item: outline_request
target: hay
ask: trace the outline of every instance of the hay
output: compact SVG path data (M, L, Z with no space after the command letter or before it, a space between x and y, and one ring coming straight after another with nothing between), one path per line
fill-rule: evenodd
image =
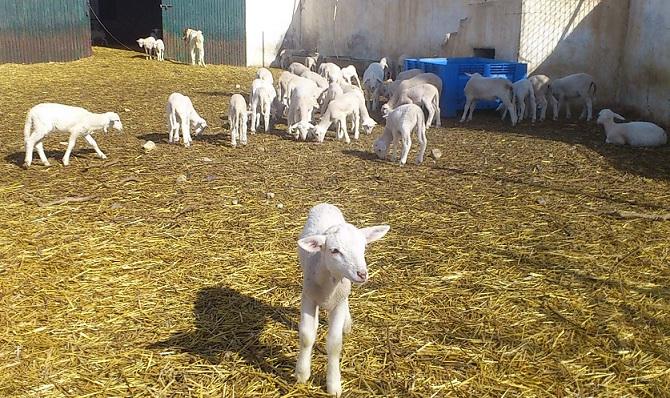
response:
M670 389L670 270L670 223L643 219L614 218L613 211L663 215L670 210L670 148L646 151L606 146L596 126L562 122L512 128L502 125L494 114L478 113L469 126L446 120L444 128L429 130L429 148L440 148L442 158L400 168L370 156L371 135L349 146L330 140L322 145L292 142L280 133L252 135L248 148L230 149L227 129L216 124L237 84L247 90L254 70L210 65L206 68L145 61L137 54L96 47L93 58L68 64L0 65L0 90L15 97L3 103L0 148L5 156L0 175L0 396L325 396L324 329L320 328L310 385L296 386L291 375L297 351L297 328L301 279L294 243L310 206L322 200L337 204L354 224L389 223L392 233L369 249L370 283L354 289L351 301L355 330L346 340L342 363L344 387L348 396L374 397L565 396L667 396ZM101 161L80 142L67 169L60 165L62 136L50 138L45 146L55 166L22 169L22 124L29 107L44 100L78 104L95 111L119 110L127 133L98 135L97 141L111 161ZM172 90L187 94L213 127L189 149L167 145L163 105ZM158 147L146 154L141 146L151 139Z

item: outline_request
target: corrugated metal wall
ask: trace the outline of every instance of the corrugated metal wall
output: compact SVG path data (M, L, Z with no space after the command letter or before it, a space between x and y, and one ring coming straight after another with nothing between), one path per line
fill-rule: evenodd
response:
M90 24L86 0L0 0L0 62L23 63L32 63L54 61L68 61L75 60L91 55L92 51L90 39Z
M203 31L205 38L205 63L214 64L246 65L246 47L245 0L163 0L163 34L166 44L166 53L168 57L184 62L190 62L190 56L182 37L184 29L188 27Z

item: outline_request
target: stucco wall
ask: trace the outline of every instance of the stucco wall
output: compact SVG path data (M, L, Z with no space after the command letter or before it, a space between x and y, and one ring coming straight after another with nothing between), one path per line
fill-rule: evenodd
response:
M553 78L560 77L574 73L585 72L593 75L598 85L597 104L609 104L615 101L619 83L620 63L625 40L625 27L627 23L629 0L553 0L549 2L542 0L525 0L523 5L519 60L529 64L529 74L545 74Z
M631 4L627 35L622 60L622 70L620 82L619 101L622 105L631 107L639 112L642 116L659 122L670 128L670 0L632 0Z
M246 24L247 66L269 66L275 59L285 39L290 36L292 42L296 42L300 29L300 19L299 14L300 0L246 0ZM299 43L286 43L288 48L297 47Z

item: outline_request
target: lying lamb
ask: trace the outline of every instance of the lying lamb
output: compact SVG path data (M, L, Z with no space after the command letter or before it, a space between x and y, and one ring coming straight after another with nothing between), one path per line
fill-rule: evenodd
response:
M554 80L548 85L548 96L552 99L554 115L554 120L557 120L561 106L564 102L566 106L566 118L571 119L571 111L569 101L575 99L581 99L585 102L579 119L583 119L585 115L588 122L592 119L592 113L593 103L597 89L596 83L591 75L584 73L578 73Z
M437 128L441 126L440 103L440 95L437 88L431 84L421 84L416 86L406 89L393 96L382 108L382 114L386 115L392 110L401 105L410 104L415 104L423 107L428 110L428 118L426 122L428 129L434 120Z
M667 142L667 134L663 129L655 124L648 122L615 123L614 119L626 120L622 116L608 109L602 109L598 115L597 124L604 125L606 136L606 143L618 145L629 145L635 147L652 147L665 145Z
M295 375L299 383L306 383L311 374L311 354L317 335L319 308L327 310L329 323L326 348L328 356L326 381L328 393L340 398L342 392L339 364L342 347L343 333L351 332L352 322L348 299L351 289L351 283L365 283L369 276L365 256L366 245L382 238L391 228L387 225L379 225L360 229L346 222L340 210L335 206L325 203L314 206L310 211L305 225L298 241L298 253L304 277L301 301L301 317L299 327L300 346L296 364Z
M179 143L179 131L181 127L184 145L189 148L192 143L190 131L191 124L195 128L194 135L199 135L207 126L206 122L195 110L190 98L179 93L172 93L168 98L166 108L166 112L168 120L169 136L169 143Z
M463 114L460 121L464 122L466 119L471 122L476 105L477 100L492 100L497 99L501 100L508 111L509 111L513 127L517 122L517 116L515 107L512 101L512 82L507 79L501 78L490 78L484 77L477 73L472 74L466 73L471 78L466 84L464 91L466 98L466 102Z
M155 47L156 45L156 40L154 37L150 36L151 37L137 39L137 42L140 48L144 48L146 59L152 59L152 55Z
M91 134L98 129L106 132L111 128L122 131L122 125L118 114L111 112L100 114L90 112L84 108L52 103L43 103L35 106L28 112L24 128L25 157L23 167L27 168L31 165L34 149L36 149L43 165L50 166L43 147L43 139L53 132L71 133L63 159L64 166L69 165L69 159L77 138L81 135L92 146L98 156L103 159L108 158L99 148Z
M186 43L189 49L190 56L192 65L206 66L204 60L205 55L204 52L204 36L202 31L186 28L184 31L183 39Z
M416 128L416 133L419 144L419 152L415 163L422 164L427 143L426 132L426 125L422 109L413 103L400 106L391 112L386 117L386 125L382 134L374 143L373 150L380 159L386 159L391 145L395 148L391 159L394 163L400 150L400 144L402 141L402 152L400 160L401 167L406 163L411 145L411 132Z
M242 145L247 145L247 135L248 117L247 104L243 96L239 94L235 94L231 96L229 108L229 120L231 139L231 145L236 148L237 144L238 137Z

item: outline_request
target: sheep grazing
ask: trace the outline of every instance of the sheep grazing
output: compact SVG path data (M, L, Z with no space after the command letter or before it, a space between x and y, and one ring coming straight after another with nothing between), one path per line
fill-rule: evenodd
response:
M423 107L428 110L428 118L426 124L429 129L434 119L437 128L441 126L440 103L439 105L440 96L437 88L430 84L421 84L402 91L400 94L394 96L391 101L390 101L382 107L382 114L386 115L392 110L400 105L411 104L415 104Z
M548 106L547 95L548 87L551 81L549 77L545 75L535 75L528 78L531 83L533 87L536 104L540 109L540 113L539 120L543 122L546 118L546 113ZM535 109L536 114L538 109Z
M308 85L298 85L290 92L291 98L288 110L287 122L289 135L293 135L296 140L306 140L311 126L312 115L315 108L318 108L318 104L313 94L313 88Z
M32 162L33 152L36 148L43 166L50 166L44 150L43 141L45 137L54 132L70 133L68 145L63 158L64 167L69 165L69 158L78 137L82 136L95 151L98 156L103 159L108 158L100 149L91 134L99 129L106 132L111 128L121 132L123 128L118 114L111 112L99 114L90 112L84 108L52 103L43 103L35 106L28 112L24 128L25 157L23 167L28 168Z
M279 97L281 101L284 105L288 106L289 98L288 84L294 79L298 78L298 76L288 71L283 71L278 81L279 89Z
M614 119L626 120L625 118L609 109L604 109L600 111L597 120L597 124L604 126L606 135L606 143L617 145L629 145L635 147L653 147L665 145L667 142L667 133L659 126L649 122L639 122L615 123Z
M286 93L288 97L282 100L289 108L291 103L293 91L297 88L300 87L304 88L304 96L308 93L314 99L315 103L321 94L326 89L321 89L314 81L307 78L297 76L290 80L287 85L287 89Z
M536 121L537 106L536 104L535 93L533 85L529 79L522 79L512 84L512 91L513 93L512 98L512 102L515 106L517 111L517 122L523 121L526 113L526 101L530 102L530 116L533 123ZM503 102L498 108L498 110L504 109L502 116L503 120L508 112L508 110Z
M417 156L416 163L420 165L423 161L427 144L426 131L426 125L423 112L421 108L413 103L400 106L391 112L386 117L386 125L382 134L373 144L373 149L378 158L382 159L386 159L391 145L395 148L391 159L394 163L401 148L400 143L402 143L402 151L400 159L400 165L405 166L411 145L411 132L416 129L416 133L419 144L419 152Z
M156 56L158 61L164 61L164 59L165 45L162 39L157 39L155 45Z
M564 102L566 107L566 118L571 119L571 111L569 101L580 98L585 102L580 117L582 120L585 115L587 121L592 121L592 113L593 103L597 89L596 83L591 75L584 73L578 73L554 80L548 86L548 94L553 103L554 120L558 119L560 109Z
M298 76L302 76L305 73L310 71L307 67L302 64L296 62L292 62L289 66L287 70L291 73Z
M362 89L360 78L358 77L358 73L354 65L350 65L346 67L341 69L341 72L342 80L348 84L354 84L352 83L355 79L355 84L360 88Z
M272 74L268 69L264 68L260 68L257 70L256 77L257 79L261 79L267 82L271 85L274 83L273 75Z
M515 107L512 101L512 92L513 86L512 82L507 79L501 78L490 78L484 77L477 73L472 74L466 73L470 78L465 87L464 91L466 98L466 103L461 121L463 123L466 119L471 122L473 115L477 100L492 100L497 99L501 100L508 111L509 111L513 127L517 122L517 116Z
M255 133L259 126L261 117L262 116L264 120L264 131L269 132L272 107L276 97L276 90L270 82L262 79L255 79L252 85L251 101L251 132Z
M338 139L343 137L348 145L351 141L347 131L347 118L351 117L354 123L354 138L358 139L359 135L360 115L359 96L355 93L343 94L338 96L330 102L326 111L321 117L320 122L315 126L310 125L310 131L316 138L318 142L323 142L327 131L332 123L336 123L337 127L337 135Z
M190 55L192 65L206 66L204 60L205 55L204 50L204 36L202 31L189 28L186 28L184 31L183 39L186 43L188 47Z
M151 37L137 39L137 42L140 48L143 48L145 53L146 59L152 59L152 55L155 47L156 45L156 40L155 38L150 36Z
M299 383L306 383L311 374L311 356L317 333L319 309L327 310L329 323L326 348L328 357L326 381L328 393L340 398L342 391L339 364L342 348L343 334L351 331L352 323L348 299L351 289L351 283L365 283L369 275L365 257L365 250L368 244L381 239L391 228L387 225L379 225L360 229L346 222L340 210L335 206L325 203L314 206L310 211L298 242L298 253L304 278L301 299L301 315L299 327L300 346L296 364L295 375Z
M385 72L387 67L387 63L385 57L379 62L372 62L365 71L363 77L363 89L365 94L366 102L370 109L370 110L374 110L378 109L379 105L378 87L385 81Z
M247 139L248 117L247 104L243 96L239 94L235 94L231 96L229 110L229 120L231 139L231 145L236 148L238 137L242 145L247 145Z
M195 130L193 134L198 135L208 126L206 122L195 110L190 98L179 93L172 93L168 98L166 109L166 113L168 121L169 135L168 143L179 143L179 130L181 129L184 145L186 147L190 147L192 140L189 127L193 126Z

